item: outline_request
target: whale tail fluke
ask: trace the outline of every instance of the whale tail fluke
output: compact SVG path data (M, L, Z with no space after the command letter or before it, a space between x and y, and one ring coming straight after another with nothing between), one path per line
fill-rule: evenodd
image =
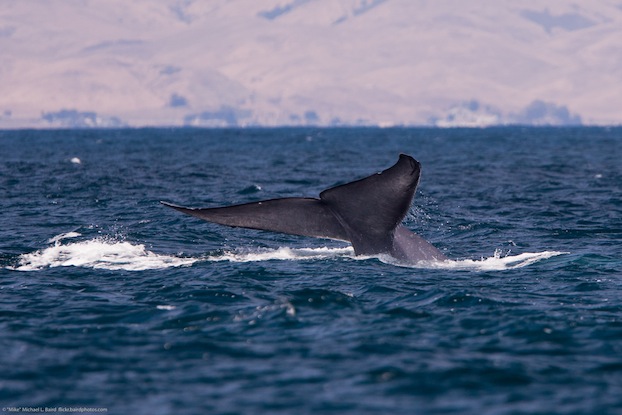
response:
M414 158L402 154L396 164L381 172L359 180L325 190L320 194L320 198L289 198L275 199L230 206L211 208L188 208L165 202L160 202L168 207L210 222L228 226L256 229L305 236L343 240L351 243L357 255L390 254L401 260L415 261L421 259L445 259L443 254L424 240L400 225L411 205L420 177L420 164Z

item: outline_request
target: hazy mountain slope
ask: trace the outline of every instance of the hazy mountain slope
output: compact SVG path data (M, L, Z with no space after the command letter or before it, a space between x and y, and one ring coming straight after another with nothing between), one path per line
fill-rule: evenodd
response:
M420 124L565 123L614 124L622 123L622 47L622 3L599 0L581 5L559 0L548 1L545 8L537 1L473 1L467 2L394 0L270 0L154 1L3 0L0 10L0 128L49 122L70 125L84 112L97 112L97 122L104 125L115 117L131 125L202 124L206 125L351 124ZM57 112L63 109L75 109L73 116Z

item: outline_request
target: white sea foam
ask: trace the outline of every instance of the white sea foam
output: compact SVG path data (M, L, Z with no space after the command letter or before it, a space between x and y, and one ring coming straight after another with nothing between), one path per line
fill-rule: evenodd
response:
M20 271L35 271L47 268L72 266L99 269L136 271L186 266L205 261L214 262L226 261L233 262L255 262L273 260L306 260L323 259L354 255L353 249L349 247L343 248L308 248L296 249L285 247L274 249L262 249L227 251L220 254L200 257L187 257L172 255L157 254L146 249L144 245L121 241L109 240L105 238L97 238L84 241L62 244L63 240L82 236L76 232L68 232L49 239L51 246L31 253L23 254L19 257L17 266L11 268Z
M525 267L539 261L567 253L555 251L547 251L532 253L523 253L515 255L502 255L501 251L497 251L490 257L477 260L467 259L463 260L427 261L421 261L414 264L404 264L387 255L373 256L363 256L355 257L352 247L336 248L323 247L319 248L305 248L297 249L285 247L281 247L277 249L267 249L228 251L221 254L207 257L206 260L213 261L248 262L253 262L273 260L306 260L340 258L344 257L359 260L377 259L387 264L405 267L423 269L469 270L478 271L498 271Z
M403 264L388 256L383 255L376 257L355 257L352 247L289 248L283 247L272 249L263 248L234 250L200 257L187 257L175 255L157 254L146 249L144 245L101 238L63 244L62 241L81 236L78 232L68 232L49 239L52 246L31 253L20 255L18 263L13 269L20 271L34 271L48 268L72 266L99 269L136 271L188 266L198 262L220 262L225 261L239 263L269 261L285 261L318 260L345 258L360 260L377 259L388 264L421 269L433 269L491 271L521 268L542 260L563 254L565 252L549 251L502 256L500 251L496 251L492 257L471 260L422 261L414 264Z
M415 264L403 264L397 263L393 260L383 258L384 261L395 265L414 268L435 269L458 270L489 271L499 271L520 268L533 264L539 261L560 255L567 254L567 252L553 251L547 251L531 253L523 253L515 255L510 255L502 256L500 251L495 251L493 256L476 260L469 259L459 260L431 261L422 261Z
M72 266L99 269L136 271L184 266L194 264L199 259L157 254L146 249L144 245L140 244L135 245L128 242L108 241L100 238L63 245L59 242L69 234L63 234L49 240L55 244L53 246L20 256L18 264L14 269L20 271L34 271L52 267Z
M69 232L67 233L59 234L54 237L49 239L47 243L52 243L56 245L60 245L60 241L64 240L65 239L73 238L81 236L81 234L77 232Z
M281 247L276 249L260 249L248 250L226 251L224 253L207 257L207 260L214 261L247 262L253 262L273 260L303 260L324 259L342 257L354 257L354 251L351 247L335 248L324 247L314 248L297 248Z

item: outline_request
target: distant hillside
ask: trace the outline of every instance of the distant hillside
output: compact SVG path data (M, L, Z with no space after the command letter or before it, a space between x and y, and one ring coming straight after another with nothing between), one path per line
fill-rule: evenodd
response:
M36 1L4 0L0 13L0 128L60 126L179 125L227 126L267 125L398 125L479 126L514 123L525 124L622 124L622 2L600 0L585 2L518 0L452 2L441 0L214 0L208 1L152 0L58 0Z

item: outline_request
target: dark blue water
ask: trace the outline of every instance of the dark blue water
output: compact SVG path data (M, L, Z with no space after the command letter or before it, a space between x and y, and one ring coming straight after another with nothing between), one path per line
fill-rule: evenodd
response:
M502 128L498 129L322 129L207 130L169 129L80 131L0 131L0 409L79 407L124 414L447 414L622 414L622 128ZM441 249L453 261L412 267L397 267L384 258L356 258L348 246L337 242L216 226L162 207L160 199L191 206L215 206L288 196L316 196L323 189L360 178L391 166L400 152L411 154L423 164L423 175L407 225Z

